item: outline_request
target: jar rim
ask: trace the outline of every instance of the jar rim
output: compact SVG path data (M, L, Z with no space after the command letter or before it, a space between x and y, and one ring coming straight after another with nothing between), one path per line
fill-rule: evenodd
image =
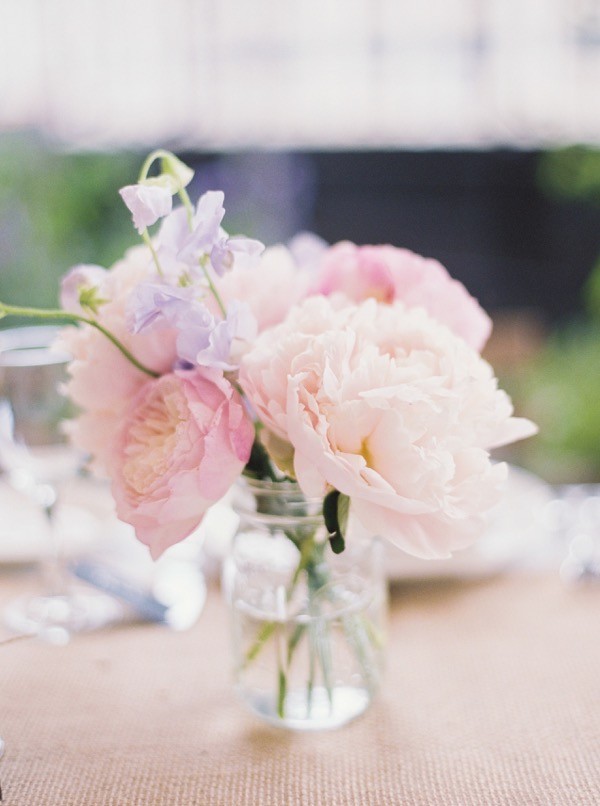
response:
M268 496L279 496L289 494L301 495L307 504L317 504L323 501L323 496L306 496L299 484L295 481L288 478L280 480L260 479L245 475L241 475L237 481L239 486L253 492Z

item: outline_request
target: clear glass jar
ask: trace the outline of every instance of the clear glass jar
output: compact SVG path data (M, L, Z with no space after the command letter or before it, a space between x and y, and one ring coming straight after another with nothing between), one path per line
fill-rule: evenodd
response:
M269 723L293 729L308 730L339 727L362 713L368 706L379 687L383 665L387 592L382 565L382 546L378 540L350 541L341 555L332 553L322 515L322 499L306 499L296 484L288 482L268 482L243 479L236 490L233 504L241 522L224 568L223 587L231 609L236 690L241 698L253 711Z

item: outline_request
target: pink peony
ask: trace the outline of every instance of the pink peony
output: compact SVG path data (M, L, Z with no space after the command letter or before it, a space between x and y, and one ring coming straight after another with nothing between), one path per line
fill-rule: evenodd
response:
M198 369L166 374L143 385L125 412L111 458L113 490L119 517L134 526L138 538L149 547L153 558L160 556L165 549L184 538L196 528L207 509L226 493L248 460L254 436L254 429L239 395L218 370Z
M148 375L135 368L101 332L87 325L77 328L70 327L63 330L61 342L74 357L69 369L70 379L66 385L67 394L82 411L81 415L69 424L71 437L76 446L93 457L92 468L99 473L105 472L107 456L111 449L111 443L124 411L129 405L131 399L148 379ZM145 247L138 247L128 251L123 259L105 272L97 294L108 301L99 306L97 320L125 345L143 364L158 372L165 372L171 369L176 358L176 332L172 330L150 331L135 335L128 329L126 310L131 292L138 283L155 275L149 250Z
M220 278L218 285L219 291L226 304L235 299L246 302L257 321L259 331L283 321L292 306L305 296L308 284L308 274L299 270L292 256L285 246L279 245L265 249L255 265L236 266Z
M491 332L491 322L488 316L460 282L451 278L446 269L436 260L424 258L408 250L387 245L375 246L358 246L345 240L329 248L322 255L317 279L312 288L311 293L329 295L341 293L357 304L370 296L387 304L399 299L408 307L422 307L433 317L448 327L474 348L480 352Z
M411 554L425 558L448 557L452 551L469 545L480 533L485 513L499 500L507 466L490 462L489 449L533 434L536 428L529 421L512 417L512 405L506 394L499 390L491 368L478 353L422 309L405 307L402 303L380 304L371 298L360 305L338 308L324 297L312 297L293 310L283 323L262 333L242 362L240 381L260 419L279 439L287 439L294 448L294 471L301 487L307 496L322 495L333 487L351 498L351 514L366 528L387 538Z

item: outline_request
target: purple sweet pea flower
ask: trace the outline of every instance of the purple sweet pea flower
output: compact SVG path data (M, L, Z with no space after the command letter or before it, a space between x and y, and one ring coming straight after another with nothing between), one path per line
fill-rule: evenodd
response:
M197 359L198 353L209 347L211 335L217 326L217 321L208 309L201 303L197 303L197 306L191 307L182 312L177 325L179 331L176 346L178 356L183 361L195 366L198 364Z
M190 233L186 208L179 207L166 216L163 220L155 240L155 246L159 262L164 275L172 279L176 282L183 272L189 273L191 269L194 274L197 267L190 267L177 256L183 243Z
M193 287L179 287L157 282L146 282L137 286L130 299L127 315L130 330L134 333L162 327L171 327L177 330L176 348L178 357L184 365L206 366L229 371L238 367L230 358L233 339L251 340L257 334L256 322L247 304L234 301L230 305L227 318L223 320L216 319L206 305L194 296L197 292Z
M176 255L181 248L184 241L190 234L186 209L180 206L164 218L161 224L156 238L156 242L159 249L165 249Z
M243 341L250 342L254 340L258 333L258 325L255 317L247 303L236 300L232 300L228 307L227 314L227 322L231 339L238 339Z
M195 357L195 363L201 366L207 366L219 368L225 371L238 369L239 363L231 356L232 346L235 339L249 341L256 337L258 328L256 320L247 304L234 299L229 306L226 319L219 322L210 333L209 344L198 351Z
M194 363L200 366L210 367L227 371L236 369L236 365L230 361L231 343L232 340L230 334L227 321L223 320L218 323L209 334L208 345L196 353Z
M225 213L223 206L224 194L220 191L208 191L200 199L193 217L191 231L186 210L180 207L164 219L156 240L157 251L161 265L167 273L173 274L185 267L193 277L203 274L198 263L205 257L209 257L211 267L217 275L221 276L234 265L252 267L265 246L259 241L241 236L229 237L227 233L220 225Z
M225 213L223 205L224 195L222 191L207 191L199 200L192 222L192 231L187 233L181 242L177 255L178 259L191 266L197 265L199 259L205 254L209 254L219 237L220 225Z
M187 212L183 207L178 208L164 219L156 240L156 246L160 263L164 270L172 275L183 268L195 275L201 274L199 262L205 255L210 255L214 246L222 238L220 224L225 212L223 207L224 195L221 191L208 191L200 199L192 219L192 228L190 229Z
M256 263L260 254L264 250L264 246L260 241L241 236L228 237L221 229L222 236L212 249L210 255L211 264L217 275L221 276L235 265L244 268L252 268Z
M157 282L140 283L133 291L129 301L127 316L128 328L134 333L158 327L179 327L180 322L194 303L194 289L190 287L179 287Z
M187 310L179 321L178 325L180 331L177 340L177 350L179 358L191 364L221 369L225 371L237 369L237 362L231 358L231 350L234 339L249 341L255 337L257 332L257 323L249 307L244 303L234 300L229 307L226 319L218 321L201 304ZM200 315L200 307L204 308L204 316Z
M119 192L129 210L132 214L134 224L140 235L160 218L169 214L172 208L172 194L170 189L162 185L152 184L137 184L123 187Z

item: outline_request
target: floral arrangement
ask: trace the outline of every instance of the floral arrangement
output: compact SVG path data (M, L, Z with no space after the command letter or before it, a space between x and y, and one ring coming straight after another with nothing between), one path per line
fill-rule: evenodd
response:
M61 310L41 312L0 303L0 315L16 314L68 320L61 340L73 357L66 391L81 411L69 427L73 443L88 454L95 470L109 475L119 517L131 524L154 558L191 533L242 473L254 478L295 479L305 495L322 497L333 550L343 550L349 514L414 556L444 557L476 540L486 513L499 499L507 471L504 464L492 464L489 450L535 433L533 423L513 416L512 404L479 354L491 330L490 320L473 297L438 262L392 246L327 245L314 237L300 236L289 245L266 248L256 241L223 230L224 193L208 190L193 207L186 190L193 172L172 154L161 150L148 156L137 183L120 191L142 241L110 269L87 265L74 266L62 281ZM182 203L173 210L175 195ZM154 235L148 230L161 221Z

